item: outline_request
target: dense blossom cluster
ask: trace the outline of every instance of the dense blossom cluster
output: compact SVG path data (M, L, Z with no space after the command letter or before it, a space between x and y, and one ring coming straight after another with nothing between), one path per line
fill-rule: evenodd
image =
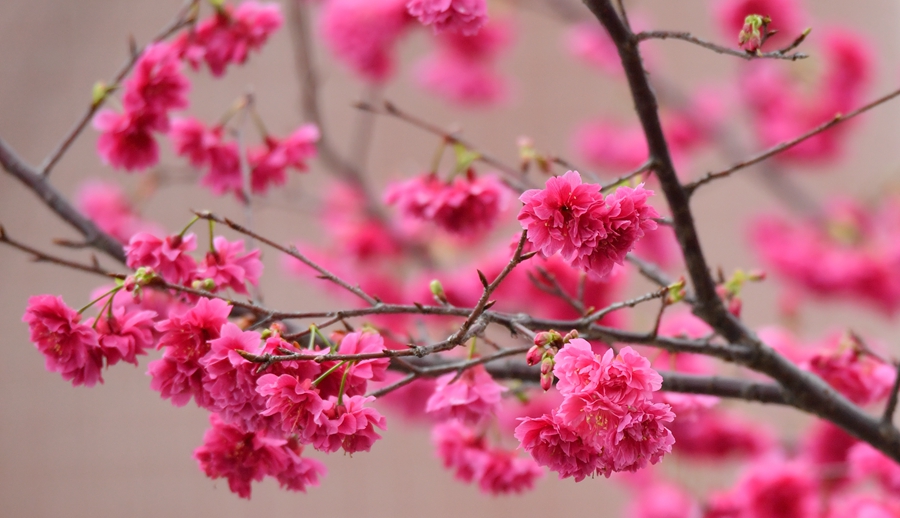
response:
M604 199L597 184L583 184L577 171L569 171L562 176L549 179L545 189L534 189L526 191L520 198L524 205L518 217L522 227L527 230L530 243L546 257L559 253L565 261L579 267L597 277L607 276L616 264L623 264L625 256L645 233L658 228L653 218L659 217L657 211L646 202L651 193L640 185L635 188L623 186Z
M524 448L540 463L559 473L561 478L573 477L579 480L597 473L608 477L612 472L634 471L659 462L666 453L670 452L675 441L666 425L676 418L668 405L652 402L652 394L660 389L662 378L650 365L648 360L628 346L616 353L610 349L601 357L596 355L587 341L576 338L568 342L554 357L553 373L558 378L557 389L565 396L559 408L538 418L524 418L514 434Z
M435 33L444 31L459 32L467 36L476 35L487 20L487 7L486 0L408 0L407 7L409 14L417 18L421 23L432 27Z

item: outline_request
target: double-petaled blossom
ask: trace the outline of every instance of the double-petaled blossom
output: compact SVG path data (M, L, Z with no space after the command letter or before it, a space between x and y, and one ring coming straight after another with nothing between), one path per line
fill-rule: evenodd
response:
M476 176L471 170L466 174L457 176L450 182L444 182L434 174L428 174L389 186L385 194L385 200L388 204L396 205L404 217L412 220L429 221L451 234L466 238L478 237L493 227L498 217L506 206L507 190L495 175Z
M226 423L216 414L210 414L210 427L204 435L203 444L195 450L193 455L202 470L212 479L226 478L231 491L243 498L251 498L251 481L259 481L268 476L276 478L282 487L297 491L305 491L306 486L317 486L319 477L325 474L325 467L318 461L301 457L302 449L296 442L275 436L268 436L263 432L247 432Z
M93 386L98 382L103 382L100 371L103 364L103 354L98 342L98 333L91 327L81 322L80 314L66 305L61 296L39 295L30 298L22 320L28 324L30 332L30 339L45 357L45 367L48 371L60 373L64 379L71 381L73 385Z
M494 381L482 364L465 370L460 376L455 371L437 378L434 392L429 399L426 405L426 412L433 414L437 419L455 418L467 423L479 423L492 415L499 405L502 393L507 389Z
M265 374L258 378L256 391L266 399L266 408L260 413L265 416L279 416L282 430L286 434L296 433L304 437L311 434L310 430L315 426L315 421L327 406L316 388L312 386L312 380L307 378L302 380L296 376L288 374Z
M527 230L529 242L546 257L559 252L564 260L585 270L600 278L609 274L615 264L622 264L625 256L646 231L655 229L658 213L646 203L648 196L653 193L644 189L642 185L636 188L622 187L605 199L601 193L599 185L582 183L580 175L574 171L569 171L565 175L548 179L545 189L534 189L526 191L520 198L524 205L518 217L521 225Z
M677 485L658 481L652 481L647 484L641 484L636 490L632 500L627 509L625 516L632 518L695 518L700 516L699 507L692 497L683 489Z
M137 308L113 303L109 313L98 318L95 327L98 333L99 343L108 367L122 361L138 365L137 356L146 354L146 350L151 349L155 346L157 335L155 328L157 312L149 310L141 310Z
M283 185L286 181L286 169L290 167L299 171L304 171L308 168L307 161L315 156L316 150L315 144L319 138L319 131L316 125L307 124L300 127L287 137L282 139L269 135L262 146L248 149L248 159L251 170L251 188L254 193L265 193L271 185Z
M677 441L673 449L674 453L698 460L721 460L731 458L752 458L761 456L770 451L776 443L773 431L756 421L749 420L714 409L701 412L689 421L676 419L669 427Z
M197 263L189 253L196 248L196 238L195 234L179 235L172 235L162 238L147 232L141 232L132 236L125 248L127 266L134 269L145 267L150 268L168 282L176 284L183 284L195 278Z
M313 417L313 423L306 427L302 435L303 441L311 444L318 450L332 453L342 448L347 454L359 451L370 451L371 447L381 437L374 428L386 429L386 420L378 411L365 405L376 398L356 395L339 398L332 395L324 404L324 408Z
M863 350L853 337L829 338L817 352L810 356L802 366L818 375L849 399L860 405L868 405L885 399L889 395L897 373L895 368Z
M156 164L159 159L159 149L158 144L153 135L153 131L160 131L166 128L159 126L159 120L154 114L127 113L119 113L109 109L102 109L93 119L92 125L100 132L97 142L97 151L102 161L114 168L130 171L137 171L145 169Z
M222 76L229 64L243 64L251 51L257 51L263 46L271 35L282 26L283 20L279 5L275 3L260 3L253 1L246 1L234 8L226 5L217 9L216 14L197 23L193 30L185 33L176 40L175 46L183 59L196 70L204 61L212 74L217 77Z
M814 472L810 466L798 461L787 461L776 459L763 459L752 465L746 470L732 490L732 502L739 510L738 516L750 518L818 518L818 502L817 485Z
M169 318L158 323L156 328L161 334L157 347L164 348L163 357L150 363L148 367L148 373L151 377L151 388L160 392L163 398L170 399L177 406L183 406L193 397L199 406L209 408L213 401L204 386L204 370L198 361L210 351L209 341L218 338L232 307L224 300L200 298L194 306L182 313L169 315Z
M431 26L435 33L446 31L459 32L465 35L475 35L487 21L487 9L486 0L409 0L406 4L409 14L415 17L424 25Z
M558 387L563 397L560 407L540 418L524 418L514 434L539 463L559 472L561 478L572 476L578 480L594 474L609 476L612 472L634 471L659 462L664 455L671 451L675 439L667 426L676 417L667 404L652 402L653 394L660 389L662 378L650 365L648 360L629 347L624 347L617 353L611 349L598 358L587 341L576 338L571 340L555 355L553 373L559 380Z
M229 288L238 293L247 294L246 283L257 286L264 267L260 258L261 253L258 248L245 253L245 246L243 240L231 242L224 237L219 236L214 239L213 245L214 251L208 252L205 258L200 264L196 275L198 279L212 279L217 290Z
M370 0L330 0L323 5L320 17L321 32L325 43L335 55L363 79L373 83L383 83L393 74L395 67L394 46L409 26L410 19L406 11L406 0L384 0L375 2Z

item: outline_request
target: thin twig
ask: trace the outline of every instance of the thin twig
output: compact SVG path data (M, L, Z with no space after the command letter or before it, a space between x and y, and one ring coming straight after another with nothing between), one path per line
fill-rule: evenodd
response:
M124 278L125 275L111 272L102 268L96 264L92 264L88 265L68 260L43 252L25 244L15 240L8 235L2 225L0 225L0 243L3 243L21 251L32 255L35 262L46 262L63 266L77 270L98 275L109 278Z
M292 246L288 247L283 246L269 239L226 218L221 218L209 212L203 211L201 212L194 212L199 218L227 225L230 228L240 233L253 238L281 252L301 261L308 266L320 273L323 278L343 288L359 297L372 306L379 306L379 301L363 291L358 285L356 286L350 284L308 258Z
M608 182L601 186L601 192L607 191L614 187L616 187L629 181L633 178L637 176L653 169L656 164L650 159L649 159L636 169Z
M44 160L37 170L41 176L46 178L54 167L77 138L91 120L96 112L103 106L107 96L103 96L102 98L93 102L57 146ZM164 40L181 29L192 24L195 20L196 13L194 9L199 0L189 0L179 11L175 18L159 32L156 36L152 38L151 43L155 43ZM131 70L146 48L146 45L136 52L130 52L128 58L116 73L110 83L110 87L114 87L120 83Z
M834 126L853 118L893 99L900 95L900 89L897 89L862 106L846 114L837 114L830 120L793 139L778 144L769 148L726 169L716 172L710 172L698 179L684 186L685 191L690 195L694 193L697 188L714 180L725 178L738 171L763 161L829 129Z
M738 57L746 60L763 59L776 59L794 61L807 58L807 54L798 52L792 53L787 53L801 43L805 38L805 34L785 49L769 52L749 52L722 46L693 36L690 32L680 31L643 31L634 35L639 42L651 39L676 39L689 42L720 54L728 55Z

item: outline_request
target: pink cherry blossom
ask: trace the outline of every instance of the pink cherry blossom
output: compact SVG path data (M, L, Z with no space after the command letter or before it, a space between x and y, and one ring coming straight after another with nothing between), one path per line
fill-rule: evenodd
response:
M93 180L85 183L80 186L75 196L75 204L79 211L89 218L102 230L113 236L117 240L126 244L132 236L139 232L160 233L158 225L143 220L136 212L120 186L114 183Z
M371 447L381 436L375 431L375 427L386 430L386 419L376 410L364 405L375 400L375 397L357 396L342 397L340 404L338 397L332 396L325 403L324 409L313 417L314 424L307 427L303 433L304 440L310 443L318 450L326 452L334 452L342 448L346 453L353 453L359 451L370 451Z
M177 154L188 158L192 166L199 168L205 166L211 159L210 155L213 149L221 145L222 137L221 128L208 128L198 119L191 117L185 118L172 118L169 136Z
M231 311L231 306L223 300L199 298L195 306L180 314L170 314L169 318L158 323L156 329L162 334L156 347L164 349L163 357L148 364L148 374L152 377L151 388L160 392L163 398L170 399L177 406L183 406L193 397L199 406L208 408L213 402L203 386L204 372L198 361L210 351L209 341L217 338Z
M229 242L225 237L219 236L214 239L214 252L208 252L205 258L198 268L196 276L200 279L213 279L217 290L229 288L238 293L247 294L246 282L256 286L262 273L263 265L260 259L261 252L258 248L246 253L243 240Z
M196 237L193 233L185 235L169 235L164 240L148 232L141 232L132 236L125 248L126 258L126 264L131 268L150 267L166 281L175 284L182 284L194 279L197 268L196 262L188 253L196 248Z
M459 32L465 35L475 35L487 21L487 9L486 0L409 0L406 4L409 14L417 18L424 25L430 25L435 33L446 31Z
M601 360L600 374L597 390L602 396L617 404L624 405L634 405L640 401L649 398L653 392L657 391L661 388L662 378L650 365L648 360L630 347L626 346L619 350L618 355L611 349L605 352Z
M83 385L90 387L103 380L100 371L103 364L102 350L99 346L97 332L89 326L80 322L80 315L73 309L67 306L61 296L39 295L30 297L22 320L28 324L30 332L30 339L44 356L46 370L60 373L65 380L70 380L74 386Z
M518 494L533 488L535 481L543 475L543 471L533 459L517 457L516 452L494 448L487 451L486 461L484 465L484 470L479 479L479 487L484 493L495 495Z
M560 478L573 477L577 482L595 474L600 466L600 451L585 441L578 435L561 424L554 414L534 418L523 418L515 431L515 436L520 442L522 447L540 464L558 473Z
M225 6L219 9L215 15L197 23L193 30L182 35L175 44L180 54L194 69L198 69L201 62L205 62L213 76L222 76L229 64L243 64L251 51L258 51L273 33L281 27L283 20L279 5L275 3L260 3L253 1L244 1L238 7Z
M388 204L397 205L402 215L407 218L433 222L439 227L449 233L465 238L476 238L491 229L506 205L507 191L495 175L476 176L471 170L465 175L457 175L450 184L443 182L434 174L415 177L407 181L389 186L385 194L385 200Z
M425 58L417 64L415 71L417 82L428 92L463 106L472 107L490 107L506 102L510 96L510 86L508 80L496 71L492 64L469 59L455 52L438 51Z
M119 361L123 361L137 365L137 356L146 354L146 350L155 347L157 335L155 328L157 312L147 310L127 310L125 306L113 304L111 314L102 316L98 319L96 327L99 337L99 344L108 365L113 365Z
M632 518L694 518L699 516L699 507L692 497L675 484L654 481L646 485L640 486L627 509L625 516Z
M226 478L231 491L243 498L251 498L251 481L260 481L266 476L276 477L282 487L303 492L308 485L318 485L318 477L325 474L325 468L318 461L301 458L302 448L294 442L277 437L268 436L264 433L248 433L226 423L216 414L210 414L210 427L204 435L203 445L196 449L193 455L202 469L210 479Z
M379 333L367 331L349 333L342 338L338 347L338 353L344 355L351 355L371 353L382 353L385 349L384 339ZM362 360L353 362L349 369L347 386L355 384L350 378L377 382L385 379L390 360L386 358L376 358L374 359Z
M156 42L147 46L135 64L133 74L124 82L123 105L127 113L151 114L163 119L160 124L162 130L168 126L168 110L188 107L187 95L190 85L188 81L181 71L181 64L176 49L166 42Z
M93 125L100 133L97 142L97 152L104 163L118 169L123 169L129 172L143 170L156 164L159 159L159 148L152 131L166 129L158 125L160 121L152 114L128 113L130 112L118 113L110 109L103 109L94 116Z
M676 417L668 405L644 401L639 401L627 407L627 411L618 416L616 428L610 430L602 456L603 463L614 471L635 471L643 468L650 464L657 464L665 454L670 452L675 441L671 431L666 427L666 423L671 423Z
M426 405L426 412L433 414L437 419L456 418L467 423L478 423L489 417L498 407L502 393L507 389L493 380L490 375L482 365L478 365L472 368L468 369L458 376L456 371L437 377L435 390Z
M456 419L452 419L435 425L432 431L432 441L445 468L453 469L455 477L464 482L471 482L477 479L484 470L487 462L486 448L483 437L478 436L469 428Z
M436 35L435 40L440 49L450 52L474 62L493 62L505 49L509 48L515 37L515 25L511 18L493 18L477 32L477 34L468 35L463 33L446 31Z
M603 364L593 351L590 343L583 339L578 338L570 341L554 356L554 364L553 374L558 378L557 389L564 395L575 393L585 393L595 391L602 375Z
M406 12L406 0L384 0L376 2L369 0L330 0L323 5L320 15L320 24L323 39L332 52L364 80L379 84L384 82L392 76L395 69L394 46L406 30L410 20Z
M677 419L669 426L676 441L673 451L677 454L700 460L723 460L729 458L750 458L760 456L770 451L776 445L773 431L757 422L745 419L713 408L701 413L696 419L685 421Z
M300 380L295 376L287 374L264 374L258 378L256 391L262 396L266 398L266 409L260 413L265 416L280 416L282 430L286 434L298 433L305 437L312 433L312 429L316 426L315 419L323 412L327 405L315 388L311 386L311 379Z
M817 489L814 470L809 466L797 461L789 462L776 459L764 459L749 467L744 473L733 490L739 505L743 512L740 516L751 518L815 518L819 516L818 512Z
M852 401L860 405L868 405L885 399L889 394L897 374L896 369L858 348L854 339L850 338L833 337L828 339L826 343L804 363L803 367L815 373Z

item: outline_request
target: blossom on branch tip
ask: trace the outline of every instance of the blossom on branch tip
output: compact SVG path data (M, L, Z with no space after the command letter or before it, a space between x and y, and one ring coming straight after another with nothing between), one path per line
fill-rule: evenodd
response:
M132 236L125 248L126 264L131 268L149 267L168 282L175 284L185 284L194 278L198 263L188 253L196 248L196 235L192 233L185 235L171 235L162 239L148 232L141 232Z
M311 443L318 451L333 452L342 449L347 453L353 453L359 451L370 451L371 447L381 436L375 431L375 427L386 430L386 420L377 410L364 406L376 398L356 395L342 398L331 396L325 403L324 408L313 417L314 425L307 427L302 436L305 441Z
M426 404L426 412L433 414L437 419L456 418L463 422L475 424L483 421L496 411L502 395L506 388L494 381L482 364L467 369L460 375L453 371L437 378L435 390Z
M520 442L523 448L540 464L558 473L560 478L573 477L577 482L595 474L600 467L601 458L599 450L589 443L584 441L580 436L563 425L557 419L555 413L535 418L523 418L515 431L515 436Z
M134 310L128 311L125 306L113 304L108 315L103 315L97 319L96 328L99 338L99 344L108 367L122 361L138 365L137 356L146 354L146 350L154 348L158 334L155 329L155 319L158 313L148 310Z
M28 324L30 332L30 339L44 356L46 370L60 373L64 379L71 381L74 386L83 385L90 387L103 380L100 371L103 365L102 350L99 345L97 332L90 326L80 322L81 318L78 312L66 305L61 296L39 295L30 297L22 320Z
M229 287L237 293L247 294L246 282L256 286L262 273L263 265L260 259L261 252L258 248L245 253L244 240L229 242L225 237L219 236L214 239L214 251L209 252L199 266L196 275L198 279L212 279L218 291Z
M143 170L156 164L159 159L159 148L152 131L163 129L152 115L145 115L126 112L118 113L110 109L103 109L93 117L93 125L100 133L97 142L97 151L104 163L116 168L120 168L130 172Z
M175 50L166 42L157 42L147 46L135 64L133 74L124 82L123 105L127 113L139 113L158 116L164 120L159 123L165 129L168 125L168 111L188 107L187 95L190 87L188 80L181 72L181 64Z

